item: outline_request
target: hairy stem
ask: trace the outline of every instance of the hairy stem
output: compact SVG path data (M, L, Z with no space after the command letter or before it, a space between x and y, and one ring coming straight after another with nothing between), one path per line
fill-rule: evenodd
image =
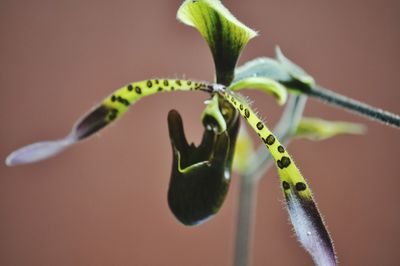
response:
M252 156L250 166L240 179L239 206L238 205L237 224L235 246L235 257L234 266L249 266L251 258L250 254L254 228L254 223L256 211L257 188L258 182L264 174L271 166L273 162L272 157L270 153L266 153L264 145L260 145L257 152ZM289 141L299 122L302 116L306 100L306 96L291 96L287 104L280 120L274 130L278 138L286 145Z
M374 107L356 100L352 99L316 85L312 88L304 91L308 96L317 98L334 105L345 108L345 109L387 125L390 125L399 128L400 126L400 116L390 112Z

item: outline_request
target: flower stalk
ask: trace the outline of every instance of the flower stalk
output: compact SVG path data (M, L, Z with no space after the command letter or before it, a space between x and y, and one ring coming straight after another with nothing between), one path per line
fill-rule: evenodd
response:
M378 122L397 128L400 128L400 116L398 115L382 109L374 107L370 105L337 93L322 87L318 85L312 87L303 91L307 96L315 98L344 109Z
M305 105L306 96L314 97L400 128L400 116L380 110L319 87L311 76L283 55L280 49L276 48L276 59L264 58L254 60L238 68L236 64L241 52L249 40L258 34L234 17L222 4L219 0L185 0L178 11L177 18L182 22L197 29L208 45L213 56L215 67L215 83L197 82L190 80L166 79L152 79L131 83L118 89L80 119L64 139L34 143L16 151L7 157L6 164L10 166L35 162L48 158L85 139L122 117L132 105L143 97L166 91L203 91L208 93L207 105L201 117L204 128L203 139L198 147L187 142L184 132L182 119L177 111L173 110L168 113L168 124L173 155L171 177L168 193L168 204L175 217L182 223L189 226L199 224L218 212L224 201L230 181L232 164L241 115L259 137L263 144L252 157L247 169L242 175L241 182L235 264L243 266L249 264L249 247L255 210L257 185L262 175L271 165L275 164L280 178L280 184L287 203L287 209L297 237L301 244L311 255L316 265L337 265L336 256L332 242L316 204L309 186L292 158L284 147L294 135ZM254 88L274 96L279 104L285 105L288 93L293 93L274 134L253 110L247 100L235 92L246 88ZM317 138L329 137L339 133L354 132L354 127L347 123L333 130L314 130L319 127L328 125L316 120L309 120L302 131ZM264 152L266 147L270 153Z

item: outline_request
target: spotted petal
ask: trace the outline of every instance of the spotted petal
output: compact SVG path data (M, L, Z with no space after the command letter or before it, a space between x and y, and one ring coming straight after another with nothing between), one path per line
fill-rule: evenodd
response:
M234 106L246 120L262 140L274 158L275 159L283 190L287 203L289 215L297 236L299 240L312 257L316 265L327 266L336 265L336 259L333 245L322 218L315 203L309 186L297 167L292 158L283 146L247 103L242 101L234 92L226 90L219 90L220 94Z
M6 164L10 166L21 164L31 163L46 159L59 153L78 141L86 138L92 135L121 117L129 108L132 105L142 98L159 92L168 91L187 91L200 90L206 88L206 84L187 80L167 79L159 80L155 79L131 83L124 86L117 90L105 99L85 115L77 122L68 136L60 140L39 142L20 148L9 155L6 160Z

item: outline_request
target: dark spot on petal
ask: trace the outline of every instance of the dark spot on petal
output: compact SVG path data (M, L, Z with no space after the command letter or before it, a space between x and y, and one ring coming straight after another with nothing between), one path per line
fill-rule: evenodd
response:
M108 114L108 119L111 121L115 119L117 117L118 113L118 109L111 109L109 115Z
M306 184L302 182L297 182L299 183L296 183L295 187L297 191L303 191L307 189L307 188Z
M263 123L261 121L259 122L258 122L256 126L258 130L262 130L264 127Z
M244 112L246 118L249 118L250 117L250 113L248 109L245 109Z
M150 88L153 86L152 81L148 80L150 81L147 81L147 87Z
M285 156L283 156L280 161L279 159L277 162L278 167L281 169L285 168L289 166L291 162L290 158L289 158Z
M283 180L282 185L283 189L286 190L290 189L290 184L288 182L284 181Z
M163 82L164 86L169 86L169 81L168 80L164 80Z
M285 148L284 150L283 146L279 145L278 148L277 148L280 153L284 153L285 152Z
M142 92L140 87L138 86L135 87L135 91L137 94L141 94Z
M275 137L271 134L265 139L264 138L264 142L268 145L273 145L275 141Z
M114 102L116 101L117 97L114 95L111 96L111 101Z
M129 106L130 104L130 102L126 99L120 96L118 96L117 99L118 102L126 106Z
M176 84L179 86L181 86L182 85L180 80L176 80Z
M133 87L130 83L127 87L128 91L132 91L133 89Z

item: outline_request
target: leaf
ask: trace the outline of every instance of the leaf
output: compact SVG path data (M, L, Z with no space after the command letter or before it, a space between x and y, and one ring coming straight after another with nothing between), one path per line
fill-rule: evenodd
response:
M232 106L236 108L258 135L275 159L279 174L283 192L287 203L289 215L299 241L310 254L316 265L337 265L333 245L322 218L315 203L309 186L297 167L292 158L284 147L250 107L247 103L240 100L240 97L231 91L225 90L219 92Z
M274 80L278 82L289 82L293 79L285 67L280 63L274 59L265 57L261 57L249 61L242 65L236 68L235 72L235 76L234 83L239 82L240 80L252 77L263 77L268 78Z
M86 138L92 135L121 117L129 108L132 105L142 98L153 94L165 91L183 91L206 90L207 84L202 83L189 80L167 79L160 80L156 79L131 83L122 87L107 97L98 105L76 123L71 132L68 136L60 140L39 142L20 148L9 155L5 161L8 166L31 163L46 159L59 153L69 147L74 143L78 141Z
M306 138L312 140L322 140L330 138L336 136L346 134L364 134L366 130L365 126L361 124L352 123L340 121L329 121L318 118L302 118L297 128L295 133L295 137L300 138Z
M235 83L228 87L229 90L236 91L244 88L248 88L259 89L259 90L272 95L276 98L279 104L281 105L285 104L285 103L287 99L287 91L285 87L279 83L269 78L261 77L250 77L241 80Z
M281 63L281 64L289 73L294 79L299 81L302 83L311 87L315 84L314 78L308 74L300 67L294 63L286 57L284 55L281 50L277 45L275 50L276 54L277 61Z
M234 82L237 82L243 79L251 77L262 77L269 78L283 85L292 92L296 92L298 91L303 92L308 90L315 85L314 79L300 67L284 56L279 47L276 47L276 59L262 57L254 59L237 68L235 71L235 78Z
M227 125L227 130L220 133L213 129L214 121L210 126L207 122L213 120L205 118L211 114L205 114L203 117L204 131L202 140L199 146L192 144L189 145L184 134L182 120L178 112L174 110L170 111L168 115L168 124L171 143L173 151L173 163L170 182L168 192L168 205L175 216L179 221L185 225L197 225L208 219L220 209L226 196L230 183L232 162L239 125L239 117L236 111L232 109L233 112L224 117Z
M182 22L197 29L208 44L211 50L214 60L216 71L217 84L229 85L233 79L234 75L234 70L239 56L242 50L249 40L257 35L255 31L249 28L235 18L226 7L225 8L219 0L200 0L196 1L190 0L185 0L177 12L177 18Z

